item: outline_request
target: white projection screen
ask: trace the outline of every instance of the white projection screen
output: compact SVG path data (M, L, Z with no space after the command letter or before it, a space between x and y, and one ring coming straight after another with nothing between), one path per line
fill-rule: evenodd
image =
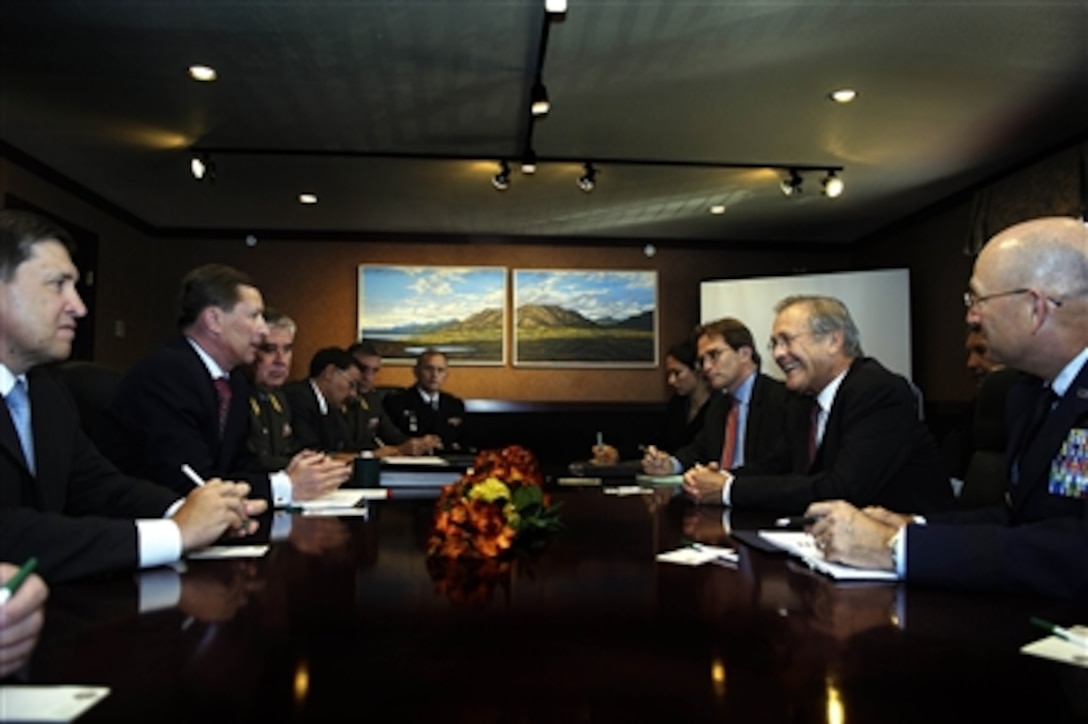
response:
M701 282L700 307L701 323L728 316L741 320L749 327L764 359L763 371L781 380L783 375L766 351L766 344L770 337L776 303L785 297L797 294L816 294L836 297L846 304L859 329L865 355L877 358L887 368L912 380L909 269L886 270Z

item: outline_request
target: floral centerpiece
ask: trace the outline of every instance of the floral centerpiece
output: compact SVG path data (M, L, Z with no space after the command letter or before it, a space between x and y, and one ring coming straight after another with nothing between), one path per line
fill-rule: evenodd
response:
M509 446L501 449L484 451L477 456L471 468L456 482L444 487L436 504L434 527L428 542L428 556L450 559L476 559L483 560L497 558L518 546L531 547L559 528L558 504L553 504L541 488L543 479L537 461L531 452L520 446Z

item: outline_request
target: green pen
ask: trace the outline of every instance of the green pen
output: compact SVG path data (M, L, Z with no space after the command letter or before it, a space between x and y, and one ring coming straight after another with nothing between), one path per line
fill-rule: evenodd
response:
M1056 636L1083 648L1088 648L1088 639L1065 628L1036 617L1030 619L1032 624L1044 629Z
M10 598L16 593L24 581L33 571L37 565L38 560L34 557L30 557L22 566L0 589L0 606L5 605Z

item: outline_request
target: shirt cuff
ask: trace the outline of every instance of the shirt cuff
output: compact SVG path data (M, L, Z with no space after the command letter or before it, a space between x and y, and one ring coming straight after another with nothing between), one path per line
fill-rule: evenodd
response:
M893 561L897 577L901 580L905 579L906 567L906 544L907 526L898 529L891 539L890 543L893 553Z
M283 470L270 474L270 478L272 497L272 506L281 508L290 505L293 500L293 491L290 476Z
M723 471L725 478L722 488L722 504L725 506L731 506L731 490L735 477L727 471Z
M680 461L674 456L670 456L670 462L672 466L673 474L679 474L684 472L683 467Z
M152 567L172 563L180 559L182 551L181 533L179 527L173 520L167 519L136 520L139 561L140 568Z

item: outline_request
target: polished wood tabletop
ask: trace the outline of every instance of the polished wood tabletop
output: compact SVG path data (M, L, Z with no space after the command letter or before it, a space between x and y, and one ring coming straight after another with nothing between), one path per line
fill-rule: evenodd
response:
M113 693L83 716L80 722L229 722L320 721L576 722L649 721L812 722L1072 721L1088 715L1088 671L1020 654L1018 647L1041 636L1027 621L1034 615L1065 624L1088 622L1088 611L1068 601L917 589L899 584L837 583L786 557L744 547L738 566L707 565L691 568L655 562L655 554L692 539L728 543L727 531L765 527L774 516L737 516L723 523L721 508L696 508L666 495L617 497L590 488L556 491L565 527L542 548L511 559L479 565L428 562L425 551L435 502L424 496L371 503L370 518L292 517L290 534L260 560L188 562L182 574L161 571L53 586L43 637L22 679L30 683L107 684ZM179 603L155 610L151 591L180 589Z

